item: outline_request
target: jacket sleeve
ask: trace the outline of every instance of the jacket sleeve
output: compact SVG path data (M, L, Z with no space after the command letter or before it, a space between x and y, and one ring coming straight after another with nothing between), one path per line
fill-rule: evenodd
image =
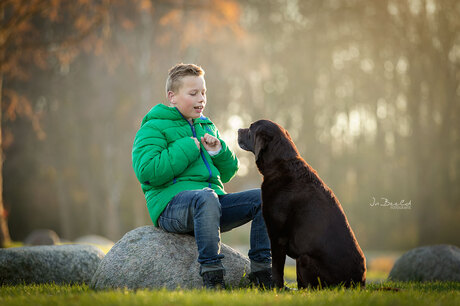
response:
M168 145L166 138L156 126L148 125L144 125L136 135L133 147L133 167L137 177L141 183L150 185L156 187L163 185L178 176L195 160L199 157L199 151L193 139L189 137L182 138Z
M239 163L237 157L222 139L221 139L218 131L216 131L217 138L220 140L222 147L221 151L216 155L212 157L213 162L219 171L221 175L221 182L225 183L229 182L235 175L237 172L239 167Z

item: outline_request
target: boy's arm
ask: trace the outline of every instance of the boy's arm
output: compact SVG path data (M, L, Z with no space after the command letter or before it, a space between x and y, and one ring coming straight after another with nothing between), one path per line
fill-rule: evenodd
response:
M154 126L146 125L141 128L136 136L133 147L133 165L136 175L140 182L146 184L157 187L171 181L182 173L189 165L192 162L198 158L200 153L194 140L189 137L182 138L168 145L167 141L162 133Z
M222 147L221 151L216 155L212 156L213 163L218 169L221 175L221 182L226 183L234 177L238 170L239 166L239 162L236 156L223 140L221 139L218 131L216 131L216 135L220 142Z

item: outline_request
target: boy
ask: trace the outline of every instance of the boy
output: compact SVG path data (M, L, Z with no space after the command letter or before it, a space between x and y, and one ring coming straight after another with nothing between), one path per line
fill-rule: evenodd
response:
M173 233L194 234L198 248L200 268L204 288L224 288L224 271L221 260L224 256L220 252L220 232L228 231L252 220L249 257L251 261L251 272L249 276L252 282L262 287L271 287L271 267L270 244L262 214L260 188L227 195L222 186L236 174L238 167L238 161L235 155L220 137L216 126L202 114L207 103L204 73L201 67L191 64L178 64L169 70L166 86L166 92L170 106L159 104L152 108L142 121L141 126L135 137L132 154L134 170L145 195L149 213L154 225Z

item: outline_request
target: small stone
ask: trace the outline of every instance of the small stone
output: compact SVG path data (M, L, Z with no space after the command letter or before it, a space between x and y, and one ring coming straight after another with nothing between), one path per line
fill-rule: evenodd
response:
M24 244L33 246L42 245L55 245L59 243L60 239L56 232L52 230L46 229L38 229L33 231L28 235L24 241Z
M104 245L108 245L113 246L114 244L114 242L102 236L96 235L85 235L87 236L82 236L74 240L75 243L80 244L85 244Z

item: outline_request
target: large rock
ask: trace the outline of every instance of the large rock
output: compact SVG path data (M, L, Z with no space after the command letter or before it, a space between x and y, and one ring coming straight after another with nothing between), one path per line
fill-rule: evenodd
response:
M85 245L59 245L57 246L40 246L24 247L5 249L0 249L0 284L10 284L8 285L39 283L76 284L89 283L100 262L105 254L95 246Z
M168 233L153 226L144 226L128 232L121 240L116 243L103 259L91 281L91 287L95 289L118 288L127 288L131 289L144 288L166 288L170 289L183 288L201 288L203 282L199 272L198 255L196 243L193 236ZM245 273L249 273L250 264L248 258L222 243L221 252L225 257L222 261L226 270L225 283L233 287L247 284L247 278L244 277Z
M432 245L413 249L402 255L395 263L389 275L389 279L400 281L460 281L460 250L458 247L451 245Z
M52 230L46 229L39 229L32 231L26 238L24 242L26 245L30 245L34 246L39 245L55 245L59 243L60 239L56 232Z

